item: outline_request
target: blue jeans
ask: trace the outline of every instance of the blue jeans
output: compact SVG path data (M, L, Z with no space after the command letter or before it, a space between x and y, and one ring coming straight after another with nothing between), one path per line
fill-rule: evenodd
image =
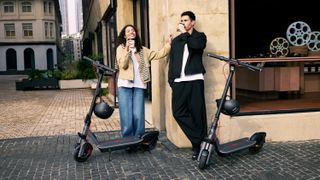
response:
M119 87L118 90L118 100L120 116L121 133L122 137L133 136L140 136L144 134L145 130L145 114L144 93L144 89L138 88L133 88Z

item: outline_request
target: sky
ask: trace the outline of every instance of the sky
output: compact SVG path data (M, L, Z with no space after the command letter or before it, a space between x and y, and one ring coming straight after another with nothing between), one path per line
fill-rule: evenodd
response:
M68 14L69 18L68 16L69 26L69 34L73 34L76 33L76 25L75 21L76 11L75 6L76 8L75 2L76 0L67 0L68 2L68 12L69 12ZM78 0L79 1L81 0Z

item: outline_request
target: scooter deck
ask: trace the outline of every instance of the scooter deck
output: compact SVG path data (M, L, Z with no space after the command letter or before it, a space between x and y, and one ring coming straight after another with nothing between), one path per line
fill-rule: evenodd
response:
M223 144L218 145L218 150L221 154L225 155L238 151L249 148L250 147L254 145L255 145L256 141L252 141L248 139L250 138L244 138L240 139Z
M121 138L104 141L100 142L97 146L98 149L102 152L111 151L115 150L124 149L131 146L136 145L142 142L144 140L141 138L132 136L132 137Z

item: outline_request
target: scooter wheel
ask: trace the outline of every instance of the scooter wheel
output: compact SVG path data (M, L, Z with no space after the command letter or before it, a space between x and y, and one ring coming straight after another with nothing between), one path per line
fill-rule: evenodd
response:
M74 151L74 159L78 162L85 162L90 156L93 150L93 148L91 144L87 142L83 144L84 148L84 150L83 155L82 153L79 157L80 146L81 147L80 145L77 146Z
M198 166L200 170L203 170L205 168L208 156L208 154L209 154L207 150L203 150L200 155L199 164Z
M258 133L255 133L255 134L251 136L250 140L255 141L256 141L255 145L249 148L249 152L253 154L258 153L262 148L265 142L266 133L262 132Z

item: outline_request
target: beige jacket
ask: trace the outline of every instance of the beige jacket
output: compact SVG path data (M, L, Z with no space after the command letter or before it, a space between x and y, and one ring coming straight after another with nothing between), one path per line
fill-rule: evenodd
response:
M169 54L170 50L171 47L169 43L166 43L164 47L159 51L154 51L149 49L145 47L144 46L142 50L139 54L138 52L134 53L138 61L139 67L140 77L142 81L142 82L146 83L150 81L150 70L149 70L151 63L150 61L163 58ZM128 52L124 47L120 45L120 46L117 47L116 53L116 57L115 68L119 70L119 77L117 78L128 80L132 80L134 79L134 75L133 64L131 58L131 53ZM144 59L143 63L142 59Z

